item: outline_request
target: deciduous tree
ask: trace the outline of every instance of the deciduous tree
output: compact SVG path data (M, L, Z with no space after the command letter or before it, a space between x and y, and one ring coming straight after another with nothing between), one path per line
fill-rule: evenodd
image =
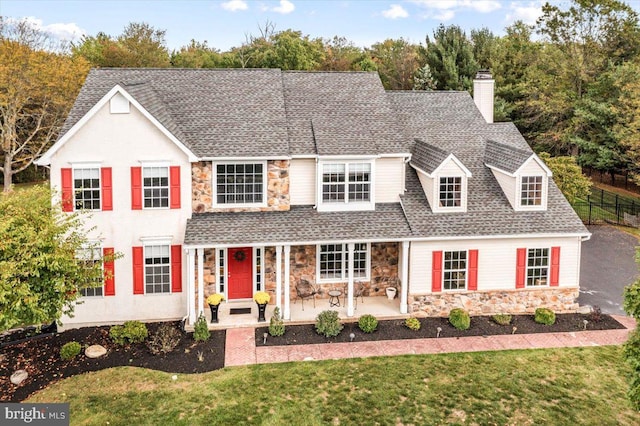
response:
M592 184L588 177L583 175L580 167L576 162L575 157L565 156L552 157L547 153L543 152L538 155L546 164L553 173L553 179L556 184L570 203L574 202L579 198L586 198L589 193Z

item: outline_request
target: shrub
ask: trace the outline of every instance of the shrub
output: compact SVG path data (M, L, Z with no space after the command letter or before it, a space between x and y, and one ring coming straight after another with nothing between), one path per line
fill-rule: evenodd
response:
M421 328L421 324L419 320L418 319L414 317L410 317L405 320L405 326L412 330L416 331L420 329Z
M121 345L139 343L143 342L148 336L148 331L146 325L139 321L128 321L121 325L112 326L109 332L110 336L115 343Z
M359 318L358 325L360 329L365 333L370 333L374 332L377 328L378 324L378 320L373 315L365 314Z
M449 317L449 321L456 329L461 330L467 330L470 326L470 317L468 312L463 309L459 308L455 308L450 311Z
M77 342L73 341L65 344L61 347L60 351L60 355L61 359L65 360L69 360L74 358L81 353L81 345Z
M555 323L556 317L554 312L547 308L536 308L535 315L534 319L536 323L548 325L552 325Z
M173 351L180 341L180 332L175 327L165 322L164 324L160 325L158 329L151 337L148 343L148 347L151 353L155 355L162 353L167 353Z
M342 331L343 327L339 320L337 311L328 310L322 312L317 316L316 321L315 328L317 333L325 336L326 337L333 337L338 335Z
M207 341L210 336L210 331L209 331L205 316L202 314L200 314L194 325L194 339L197 341Z
M594 305L591 309L589 316L590 321L593 322L600 322L602 319L602 312L601 308L597 305Z
M492 320L498 324L504 326L506 326L510 324L512 319L512 316L508 314L497 314L492 316Z
M283 321L280 315L280 311L277 306L274 310L273 314L270 319L269 332L270 336L282 336L285 332L285 326Z

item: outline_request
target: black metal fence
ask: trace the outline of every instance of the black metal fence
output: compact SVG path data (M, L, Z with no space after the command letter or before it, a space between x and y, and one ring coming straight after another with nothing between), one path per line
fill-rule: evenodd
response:
M629 226L640 227L640 204L634 202L628 203L624 203L616 199L614 203L606 203L601 200L576 201L573 205L573 207L584 223L589 225L609 223L613 224Z

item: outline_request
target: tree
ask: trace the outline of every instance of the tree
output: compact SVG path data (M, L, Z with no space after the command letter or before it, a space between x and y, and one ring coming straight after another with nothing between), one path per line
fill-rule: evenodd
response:
M632 368L632 373L630 379L630 384L628 396L636 410L640 410L640 278L633 283L624 288L623 307L627 314L636 319L636 328L630 333L627 341L624 345L624 355L626 360ZM636 263L640 264L640 249L636 249Z
M319 70L334 71L342 71L361 70L360 63L366 58L365 51L343 37L334 36L332 39L323 41L324 51L323 59L318 68Z
M172 52L170 62L173 67L190 68L215 68L220 66L222 62L222 56L219 50L208 46L207 41L202 42L198 42L192 39L189 45L181 47L180 50Z
M636 60L628 62L621 66L617 67L613 76L614 84L618 91L618 95L616 103L612 107L612 114L616 117L616 122L613 127L612 131L616 136L619 143L618 149L623 151L628 161L626 168L631 174L632 179L636 182L640 184L640 116L637 111L640 111L640 62Z
M79 214L62 213L60 206L52 206L50 189L40 186L5 194L0 194L0 284L0 331L24 324L40 324L60 319L63 314L71 315L82 288L101 285L102 270L101 262L80 262L77 256L78 251L89 247Z
M496 45L498 38L487 28L483 28L479 30L472 29L470 33L471 37L471 41L473 48L473 55L480 68L485 69L490 69L493 65L493 56L495 53Z
M411 90L413 87L413 79L415 74L419 67L418 58L418 46L410 43L401 38L399 39L388 39L383 42L373 44L367 51L376 66L384 87L389 90Z
M0 166L4 179L4 192L10 192L13 175L27 168L57 137L60 128L89 70L89 64L82 58L74 59L60 50L61 46L54 43L43 33L26 22L9 23L0 19Z
M592 184L589 178L583 175L580 167L576 162L575 158L567 156L551 157L547 152L543 152L538 155L546 164L553 173L553 179L559 188L570 203L574 203L579 198L585 199L589 193Z

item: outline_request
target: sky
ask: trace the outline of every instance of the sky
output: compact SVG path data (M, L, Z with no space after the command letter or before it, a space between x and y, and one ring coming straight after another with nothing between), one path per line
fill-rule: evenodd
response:
M165 30L168 49L173 50L186 45L193 39L200 42L207 41L209 46L225 51L244 42L248 35L259 35L259 27L264 27L267 22L274 24L276 31L291 29L298 30L312 38L342 36L363 48L390 38L403 38L413 43L424 43L426 35L432 36L439 24L460 26L469 34L471 29L489 28L495 35L504 35L504 28L518 20L533 24L540 15L543 1L535 0L502 1L498 0L372 0L327 0L323 1L301 0L162 0L158 1L120 0L79 0L71 1L49 0L0 0L0 15L7 19L26 19L56 38L77 41L82 35L93 36L100 32L113 36L120 35L129 22L145 22L157 29ZM640 0L632 0L635 9L640 9ZM555 4L568 3L562 0L556 0Z

